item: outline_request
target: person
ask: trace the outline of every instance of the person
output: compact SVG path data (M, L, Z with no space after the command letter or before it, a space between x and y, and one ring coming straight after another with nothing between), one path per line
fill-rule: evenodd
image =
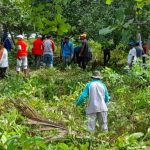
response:
M79 55L80 58L79 65L82 69L86 69L86 67L88 60L88 53L89 55L88 51L89 53L89 48L88 44L87 37L86 33L84 33L80 35L80 40L81 38L82 44L81 49Z
M135 46L136 44L135 50L136 48L136 54L137 58L140 58L141 59L143 54L143 50L140 46L140 44L141 43L137 42L136 42Z
M136 61L136 49L134 47L135 44L132 42L131 41L128 45L130 49L128 55L128 60L127 60L129 68L131 69L133 65Z
M146 59L148 52L148 47L147 43L143 43L142 48L143 48L143 52L142 61L144 67L146 64Z
M16 71L19 73L21 71L21 67L23 70L25 75L27 75L28 71L27 68L28 70L28 63L27 54L28 56L27 48L27 44L23 38L23 35L18 35L17 38L18 38L17 45L18 50L17 51L17 64Z
M40 64L42 59L43 51L43 45L42 36L40 35L37 36L39 37L35 40L34 40L33 44L32 53L34 56L35 63L35 67L37 70L40 66Z
M74 51L73 47L73 43L69 41L69 37L67 36L65 36L63 42L61 44L61 53L64 66L65 67L69 65L70 64L73 57Z
M8 36L7 32L4 32L3 36L3 40L4 46L7 50L9 52L11 52L12 48L13 50L13 45L11 40Z
M86 110L86 114L88 119L88 124L87 126L89 131L94 132L95 130L96 121L96 117L97 117L99 125L99 127L101 126L103 131L108 131L107 116L107 112L108 110L107 105L109 101L110 97L107 89L105 84L101 82L102 77L99 71L94 71L92 77L91 77L92 79L93 80L88 83L87 83L83 91L79 97L76 101L76 104L77 106L83 103L84 102L86 97L88 96L88 102Z
M46 40L43 42L44 52L44 63L49 67L53 67L53 55L55 48L55 44L53 40L52 39L51 35L48 35Z
M73 59L74 63L75 63L79 64L80 60L79 55L81 48L81 46L77 46L74 48L74 52Z
M144 42L142 46L144 53L144 54L148 54L148 46L146 42Z
M1 41L0 46L0 79L3 79L6 75L6 71L8 67L8 53L6 49L5 47L4 49L4 45Z
M105 67L108 63L110 59L110 48L111 47L107 46L103 49L104 51L103 50L104 56L104 65Z

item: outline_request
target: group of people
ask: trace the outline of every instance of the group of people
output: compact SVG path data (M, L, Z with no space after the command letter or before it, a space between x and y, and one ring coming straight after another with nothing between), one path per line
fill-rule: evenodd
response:
M100 73L101 72L95 71L91 77L92 81L88 83L78 99L77 98L76 104L77 106L84 102L85 98L85 97L89 96L89 99L87 108L86 112L88 117L88 127L89 131L93 132L95 131L96 119L98 116L98 120L100 127L102 124L102 130L106 132L108 131L107 118L107 105L110 99L109 94L105 85L102 81L101 82L102 77ZM61 55L64 65L65 66L69 65L74 57L76 57L77 61L82 68L85 70L88 59L88 51L89 53L88 43L86 38L86 34L85 33L79 36L82 42L82 44L80 50L76 51L74 51L73 47L73 43L69 41L69 37L65 36L62 41L61 44ZM38 35L37 39L33 42L32 54L34 55L35 59L35 64L36 68L39 68L42 57L45 64L49 67L53 67L53 54L55 50L55 44L51 36L48 35L45 40L42 40L42 36ZM22 35L18 35L17 38L18 39L16 44L17 46L17 51L16 55L17 59L17 63L16 70L19 73L23 68L24 73L27 74L28 65L28 61L27 56L28 56L27 45ZM5 48L3 43L1 41L0 46L0 70L1 78L5 77L6 70L8 66L8 50Z
M101 128L103 132L108 132L108 123L107 119L108 105L110 98L109 93L107 89L105 84L102 81L102 76L99 71L94 71L92 77L91 75L92 80L86 84L86 85L79 97L77 98L76 102L76 106L78 106L82 104L86 99L87 96L88 98L86 110L87 120L87 127L90 132L95 132L96 124L96 120L98 120L99 128ZM147 44L144 43L143 45L139 42L133 43L135 42L131 42L128 44L130 50L128 56L128 63L130 70L134 64L137 60L143 65L145 65L146 61L146 56L148 53L148 49ZM107 64L110 58L110 48L108 47L107 46L104 50L104 66Z
M143 44L143 46L141 42L135 42L137 43L133 42L131 42L127 45L129 45L129 50L130 48L128 55L128 60L127 60L129 68L131 69L134 64L138 61L140 62L142 66L145 66L146 62L146 56L148 53L148 48L146 43Z
M88 119L87 127L90 132L95 132L96 120L97 118L99 125L104 132L108 132L107 114L108 110L107 106L109 102L110 97L106 86L102 81L102 76L99 71L94 71L92 77L91 75L92 80L86 84L86 85L79 97L76 101L76 107L84 102L86 97L88 97L88 102L86 110L86 114ZM80 35L80 39L82 43L81 47L76 47L74 50L73 45L72 41L71 43L68 36L66 36L62 39L61 44L61 51L60 55L62 59L64 66L65 67L69 65L71 63L72 59L78 63L81 68L85 69L89 58L89 48L86 33L84 33ZM40 66L42 60L48 67L53 67L53 56L55 49L55 43L52 37L52 36L49 35L43 40L41 35L38 35L37 40L36 38L33 42L32 54L34 55L35 65L35 67L38 69ZM17 54L16 52L17 59L17 63L16 70L19 74L22 68L26 76L28 68L28 62L27 55L28 57L27 44L22 35L18 35L17 38L18 39L16 44L17 46ZM144 64L146 63L145 55L148 53L146 45L141 46L141 42L137 42L135 43L131 42L128 44L130 49L128 56L128 64L131 69L133 65L136 62L137 58ZM1 41L0 46L0 78L4 78L5 76L6 70L8 66L8 51L6 47L4 45ZM104 51L104 64L105 66L108 62L110 58L110 48L106 47Z
M73 44L70 40L68 36L64 36L64 37L61 42L60 49L61 47L60 53L60 57L62 60L64 68L70 65L73 60L75 63L75 59L78 60L77 62L81 68L86 69L86 67L88 60L89 48L87 39L87 35L84 33L80 35L80 39L82 43L80 47L79 46L79 51L76 51L76 48L75 50ZM32 54L34 55L35 59L35 64L36 68L38 68L40 67L40 63L42 59L42 55L43 57L43 61L47 66L52 67L53 67L53 56L55 49L55 44L53 39L52 36L48 35L45 40L42 40L42 36L40 34L37 39L33 42Z
M78 51L73 47L73 43L70 41L68 36L66 36L62 39L61 44L60 56L63 63L64 68L70 65L70 64L73 60L77 62L81 68L86 69L86 66L89 59L88 60L89 53L89 49L86 32L80 35L81 46L80 46ZM40 68L40 67L43 63L47 66L49 67L53 67L54 61L55 43L51 35L47 35L45 39L43 39L42 35L38 35L36 39L33 42L32 50L31 50L34 57L34 64L36 69ZM18 73L22 70L26 76L28 73L28 45L24 39L23 35L19 35L15 38L17 38L16 47L17 45L16 60L16 70ZM0 49L1 53L0 58L0 68L1 75L0 73L1 78L4 78L8 67L8 52L10 52L12 48L9 38L5 38L4 42L2 43L1 41L0 45Z

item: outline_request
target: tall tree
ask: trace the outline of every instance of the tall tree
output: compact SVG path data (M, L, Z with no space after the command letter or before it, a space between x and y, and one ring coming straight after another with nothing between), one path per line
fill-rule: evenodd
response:
M82 0L75 1L71 0L64 6L64 15L68 20L72 27L72 31L77 34L86 31L91 38L98 41L108 41L108 39L113 38L113 39L116 45L120 42L126 43L130 39L131 39L133 34L134 36L136 32L140 32L146 36L144 31L149 31L144 29L148 27L148 24L143 24L145 19L146 22L148 22L150 15L149 10L150 6L150 2L147 0L124 0L93 0L87 1L89 0Z

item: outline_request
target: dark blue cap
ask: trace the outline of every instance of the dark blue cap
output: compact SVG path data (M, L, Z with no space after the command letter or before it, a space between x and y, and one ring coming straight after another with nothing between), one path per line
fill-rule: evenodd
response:
M133 42L129 42L128 45L131 46L135 46L135 43Z
M140 46L140 43L138 42L137 41L135 45L137 46Z

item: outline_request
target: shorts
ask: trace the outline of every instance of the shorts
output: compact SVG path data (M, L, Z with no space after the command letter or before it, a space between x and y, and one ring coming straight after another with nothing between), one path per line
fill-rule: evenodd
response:
M17 64L16 71L21 71L22 68L23 70L27 69L28 63L27 56L22 56L24 57L20 57L20 59L17 59Z

